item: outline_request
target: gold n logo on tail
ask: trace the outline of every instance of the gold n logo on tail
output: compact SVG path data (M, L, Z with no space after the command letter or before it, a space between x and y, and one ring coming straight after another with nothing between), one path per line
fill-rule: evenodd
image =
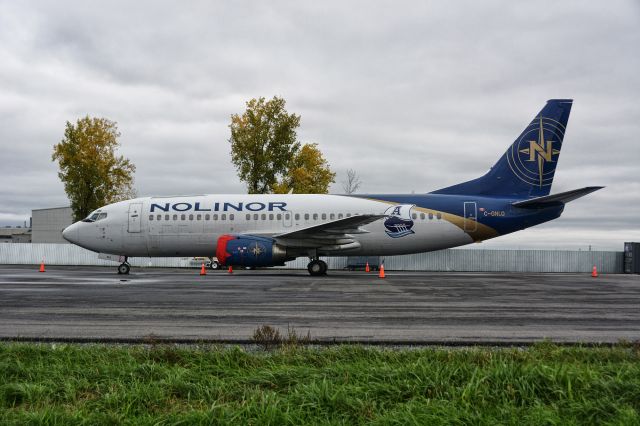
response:
M529 143L529 148L519 150L520 153L529 155L529 159L527 161L532 162L537 161L538 165L539 185L541 188L543 184L543 174L545 162L553 162L553 156L559 154L560 150L553 149L554 140L545 140L542 120L542 116L539 121L538 141L530 140Z

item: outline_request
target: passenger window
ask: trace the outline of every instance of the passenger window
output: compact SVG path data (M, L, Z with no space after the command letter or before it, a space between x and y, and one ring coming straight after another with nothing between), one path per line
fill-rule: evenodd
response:
M431 212L429 212L428 215L429 220L432 220L433 218L433 213Z
M415 221L417 218L417 214L416 213L412 213L412 217Z
M318 214L316 213L313 214L313 219L314 221L318 219Z
M269 215L269 219L271 222L274 218L274 216L271 212Z
M202 215L200 214L199 213L196 217L196 219L199 220L197 221L202 220Z
M160 221L162 217L159 213L156 217L156 220Z
M181 215L181 219L182 221L186 220L186 215L184 214Z
M439 221L442 217L442 215L439 211L436 216Z
M170 220L170 215L166 214L165 216L165 220L168 221Z
M173 215L173 220L178 220L178 215L176 214Z
M254 215L254 220L258 220L259 216L257 213L255 214Z
M246 220L250 220L251 218L251 214L246 214Z
M351 217L351 213L346 213L346 217Z
M221 214L221 220L224 220L222 221L226 220L226 214Z
M309 215L307 212L304 216L305 221L309 220Z
M295 220L299 220L300 218L300 214L295 214Z
M194 217L194 215L192 214L189 215L189 220L192 221L193 221Z
M278 221L282 220L282 216L279 212L277 215L276 213L276 218ZM298 214L297 216L299 216Z
M218 220L218 214L213 214L213 220L216 221Z
M154 216L153 215L149 215L149 219L151 222L154 218Z
M425 213L420 213L420 216L421 220L425 220Z
M210 220L210 214L205 214L205 220L208 220L206 221Z
M326 220L326 215L324 212L321 216L322 220Z
M232 221L234 220L234 214L230 214L229 216L229 220Z
M335 219L335 215L336 214L332 213L330 215L330 220L334 220Z
M341 213L338 214L338 219L342 219L343 218L343 214Z
M261 220L265 221L266 219L266 214L264 213L262 214L261 215Z
M286 213L285 215L285 219L288 220L289 220L291 216L290 217L290 213Z

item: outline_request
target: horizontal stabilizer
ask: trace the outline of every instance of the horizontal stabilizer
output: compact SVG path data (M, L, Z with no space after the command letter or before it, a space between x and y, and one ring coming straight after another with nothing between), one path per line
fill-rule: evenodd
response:
M592 186L551 195L544 196L512 203L513 206L521 208L543 208L566 203L603 188L602 186Z

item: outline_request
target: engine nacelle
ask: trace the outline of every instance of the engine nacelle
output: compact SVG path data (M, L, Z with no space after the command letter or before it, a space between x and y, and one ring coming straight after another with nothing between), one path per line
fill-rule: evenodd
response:
M219 262L223 265L248 266L269 266L284 265L285 261L293 259L293 257L287 257L287 252L286 248L279 245L274 240L270 238L254 236L232 235L227 234L220 236L217 242L216 256Z

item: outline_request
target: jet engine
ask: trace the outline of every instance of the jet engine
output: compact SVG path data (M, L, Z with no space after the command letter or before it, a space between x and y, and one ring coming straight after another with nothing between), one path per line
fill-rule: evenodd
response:
M216 256L219 262L223 265L230 265L254 267L284 265L285 261L295 258L287 255L286 248L278 244L273 239L264 237L226 234L219 237L217 243Z

